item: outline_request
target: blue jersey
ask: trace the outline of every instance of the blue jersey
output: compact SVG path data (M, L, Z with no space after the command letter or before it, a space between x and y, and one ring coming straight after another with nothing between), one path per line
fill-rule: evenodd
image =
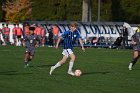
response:
M72 33L69 29L68 31L65 31L62 35L62 36L64 40L64 47L62 48L67 49L72 49L73 48L73 44L75 41L76 40L80 38L81 38L79 32L77 30L73 32Z

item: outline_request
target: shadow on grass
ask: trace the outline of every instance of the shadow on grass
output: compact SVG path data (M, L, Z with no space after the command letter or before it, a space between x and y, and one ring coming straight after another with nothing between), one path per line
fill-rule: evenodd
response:
M0 72L0 75L28 75L33 73L20 73L16 71L2 71L4 72Z
M109 72L105 71L107 72L86 72L81 75L86 75L99 74L104 74L102 75L107 74L111 72Z
M55 64L52 64L48 65L42 65L36 67L43 68L50 67L54 65Z

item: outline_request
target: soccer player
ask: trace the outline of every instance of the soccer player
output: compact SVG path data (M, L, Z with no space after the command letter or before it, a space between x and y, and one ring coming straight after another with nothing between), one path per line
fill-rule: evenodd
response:
M134 53L133 54L133 58L130 63L128 67L129 70L132 70L133 65L134 66L138 59L140 55L140 25L139 27L136 31L134 35L132 37L132 41Z
M64 41L63 53L62 51L63 57L56 65L51 67L49 75L50 74L51 75L54 70L55 69L59 67L66 62L67 58L70 57L71 58L70 61L68 70L68 74L72 75L73 77L75 75L72 70L74 64L75 58L75 56L72 50L73 48L73 43L77 38L79 41L83 51L85 51L85 49L83 45L83 42L82 41L79 33L76 29L76 23L71 23L70 26L70 30L66 31L59 37L56 45L56 49L57 49L61 39L62 37Z
M27 68L25 67L29 66L29 62L31 61L33 57L35 52L35 48L38 47L38 42L37 35L34 34L35 27L34 29L34 27L30 27L29 30L29 34L24 37L24 41L26 49L25 50L25 63L24 61L25 65L24 67Z

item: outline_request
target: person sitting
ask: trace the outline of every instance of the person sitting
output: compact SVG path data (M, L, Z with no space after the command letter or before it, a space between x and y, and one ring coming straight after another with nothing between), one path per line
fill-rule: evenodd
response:
M122 43L123 38L121 34L120 35L116 40L112 46L111 48L120 48Z
M93 37L92 40L92 45L96 46L97 45L97 41L98 41L97 37Z

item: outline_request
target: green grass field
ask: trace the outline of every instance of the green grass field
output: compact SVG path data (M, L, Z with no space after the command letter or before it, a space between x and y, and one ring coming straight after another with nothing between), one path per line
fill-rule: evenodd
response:
M3 46L0 46L0 93L140 93L140 62L138 62L135 66L132 71L128 71L128 64L132 57L132 50L125 50L107 49L87 48L85 53L79 48L75 48L74 53L75 51L76 59L74 66L74 69L79 69L83 72L82 76L78 77L74 77L67 74L67 72L69 60L68 59L67 63L53 72L53 75L50 76L49 73L50 67L60 60L62 56L61 54L62 50L62 48L57 49L45 47L43 49L42 47L37 49L36 52L35 56L30 67L25 69L23 64L24 60L24 47Z

